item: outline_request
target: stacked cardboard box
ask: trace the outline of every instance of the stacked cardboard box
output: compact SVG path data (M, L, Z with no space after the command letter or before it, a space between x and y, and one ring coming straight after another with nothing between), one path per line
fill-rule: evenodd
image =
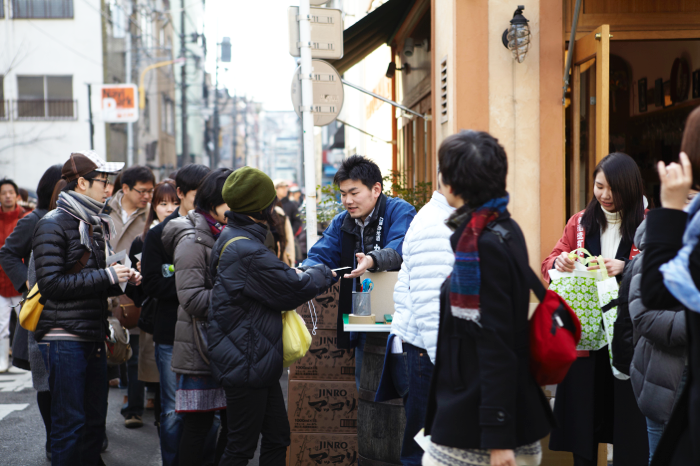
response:
M312 337L312 344L306 356L290 367L288 398L288 413L291 430L291 445L288 451L288 466L316 466L320 464L331 464L345 466L357 464L357 413L358 397L355 384L355 362L353 350L338 349L336 328L338 307L339 283L327 292L313 300L312 305L306 304L297 309L311 332L315 320L317 329Z

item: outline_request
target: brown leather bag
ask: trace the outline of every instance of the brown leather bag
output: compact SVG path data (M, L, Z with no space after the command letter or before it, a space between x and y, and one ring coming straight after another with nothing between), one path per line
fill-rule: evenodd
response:
M119 305L113 309L112 313L118 320L123 327L129 330L137 327L138 322L141 312L141 307L136 307L132 300L125 295L118 295Z

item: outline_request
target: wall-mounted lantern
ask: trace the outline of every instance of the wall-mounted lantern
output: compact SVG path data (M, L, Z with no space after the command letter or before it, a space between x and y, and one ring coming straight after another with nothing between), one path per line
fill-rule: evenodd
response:
M502 38L504 46L510 50L514 59L519 63L523 62L529 49L530 43L530 29L528 23L529 21L521 14L525 7L520 4L515 11L510 22L511 26L504 31Z

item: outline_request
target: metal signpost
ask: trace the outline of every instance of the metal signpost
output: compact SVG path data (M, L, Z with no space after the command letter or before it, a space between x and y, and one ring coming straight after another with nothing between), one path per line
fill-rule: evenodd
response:
M312 62L313 68L312 79L313 98L312 102L314 123L315 126L326 126L335 120L341 111L344 99L344 93L342 80L337 70L328 63L322 60L313 59ZM298 68L292 80L291 94L294 107L298 115L301 116L300 110L302 97L300 91L300 68Z
M294 57L297 52L300 59L300 65L293 78L292 97L296 112L301 115L302 121L306 206L307 249L311 248L317 240L317 220L316 213L317 207L314 141L314 115L318 113L318 123L328 124L336 118L342 106L342 85L337 71L330 65L320 60L312 62L312 58L326 57L331 58L341 58L343 54L343 34L342 15L337 14L339 10L323 9L314 9L313 17L310 5L322 5L328 0L299 0L298 10L290 7L290 20L294 20L290 26L290 52ZM312 37L312 21L316 27L313 32L316 37ZM298 22L298 35L295 26L294 22ZM314 98L318 88L318 100ZM340 91L333 87L340 85ZM324 96L324 89L329 92Z
M343 52L343 42L342 11L337 9L317 8L310 8L310 31L312 55L313 58L333 59L338 59L342 58ZM299 30L296 26L297 19L299 16L299 8L293 6L288 9L289 31L289 47L290 55L296 57L300 57L300 41Z

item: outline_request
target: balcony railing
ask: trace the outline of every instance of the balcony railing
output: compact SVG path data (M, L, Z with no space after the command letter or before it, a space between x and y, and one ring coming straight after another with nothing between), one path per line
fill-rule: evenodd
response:
M13 106L13 114L15 120L73 120L77 119L77 100L17 100L12 102Z
M50 19L73 18L73 0L12 0L12 17L15 19Z
M5 100L0 100L0 121L4 121L9 120L9 101Z

